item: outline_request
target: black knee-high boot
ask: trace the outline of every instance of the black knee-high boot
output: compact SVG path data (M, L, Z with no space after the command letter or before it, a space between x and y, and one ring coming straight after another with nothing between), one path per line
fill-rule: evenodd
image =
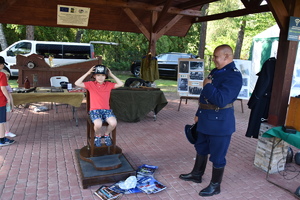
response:
M187 181L192 181L196 183L201 183L202 181L202 177L204 173L206 167L207 161L208 156L204 156L200 155L197 154L195 162L193 169L190 173L186 174L182 174L178 177L181 179Z
M212 196L220 193L221 192L220 187L221 184L224 171L224 167L222 168L217 168L213 167L212 176L210 184L207 187L200 191L199 195L202 196Z

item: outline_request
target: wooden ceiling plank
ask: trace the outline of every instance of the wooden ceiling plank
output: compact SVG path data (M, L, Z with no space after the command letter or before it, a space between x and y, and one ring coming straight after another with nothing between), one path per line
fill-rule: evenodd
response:
M251 14L265 12L271 11L270 10L268 6L269 5L263 5L255 8L249 9L242 9L234 11L231 11L223 13L212 15L205 16L199 17L196 19L194 23L198 23L203 22L217 20L222 19L228 17L237 17L246 15Z
M132 10L128 8L124 8L123 10L139 29L145 36L149 41L150 39L150 33L143 24L136 16L132 11Z
M0 12L3 12L9 8L17 2L19 0L3 0L1 1Z
M124 8L136 9L138 10L153 11L162 12L162 11L164 7L161 5L156 6L156 5L145 3L135 1L131 1L127 2L122 0L109 0L111 1L103 0L91 0L88 5L94 5L98 7L101 6L106 6ZM201 16L201 12L197 10L191 10L193 9L187 10L181 9L176 7L170 6L167 12L168 14L172 14L176 15L178 14L190 16ZM78 4L82 4L82 1L78 0L74 0L72 4L71 2L70 5L73 5L75 1ZM216 0L204 0L207 1L218 1Z
M281 30L282 30L286 29L288 25L288 21L286 19L289 17L288 12L285 6L285 5L282 0L267 0L269 6L271 11L272 11L273 15L277 22L277 23Z

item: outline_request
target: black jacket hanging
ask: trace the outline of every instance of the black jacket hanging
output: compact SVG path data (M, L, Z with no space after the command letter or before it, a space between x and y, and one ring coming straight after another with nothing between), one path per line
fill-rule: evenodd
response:
M267 120L268 116L270 100L271 96L273 81L276 61L277 60L273 57L267 60L263 65L261 70L257 75L259 76L257 81L253 92L249 100L248 105L249 109L251 109L251 111L246 134L246 137L249 137L258 138L261 123L266 120Z

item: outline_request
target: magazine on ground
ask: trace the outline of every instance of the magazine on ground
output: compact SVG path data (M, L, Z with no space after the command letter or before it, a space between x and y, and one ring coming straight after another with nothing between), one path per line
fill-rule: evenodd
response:
M140 176L153 176L154 173L158 167L153 165L150 165L144 164L140 166L139 166L137 170L137 175Z
M138 188L145 193L150 194L156 193L161 191L167 188L166 187L166 186L162 184L154 178L150 176L146 176L138 179L137 184L137 188Z
M137 175L133 178L135 179L131 179L134 177L129 177L124 181L120 181L108 187L106 186L101 186L95 193L100 199L109 200L116 198L117 198L121 197L115 194L119 194L120 195L125 194L140 193L142 192L147 194L151 194L159 192L165 189L167 187L158 181L153 177L154 173L158 167L153 165L148 165L144 164L140 166L139 166L137 170L136 169ZM112 197L109 195L104 195L106 194L106 190L114 192ZM110 198L106 199L102 196L108 197ZM104 189L100 188L104 187Z
M94 194L102 200L112 200L119 199L122 195L122 193L115 192L115 191L110 189L109 187L105 186L101 186L99 189L94 192Z

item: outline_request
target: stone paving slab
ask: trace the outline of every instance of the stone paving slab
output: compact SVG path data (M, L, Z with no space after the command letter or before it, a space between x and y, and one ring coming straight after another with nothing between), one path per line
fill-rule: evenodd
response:
M285 190L270 183L266 180L266 172L257 168L253 164L257 141L256 139L244 137L248 125L249 109L244 101L244 113L241 112L240 102L235 103L237 123L237 131L233 135L227 158L227 163L221 188L221 194L206 198L202 198L198 194L200 190L208 185L211 177L211 162L208 162L208 167L201 184L183 181L178 178L179 174L191 172L194 162L195 152L194 148L186 139L183 131L185 124L192 124L198 101L189 100L187 104L183 103L178 112L179 97L174 93L166 93L169 104L157 115L157 121L153 121L153 113L149 113L141 122L133 123L119 121L117 129L117 145L121 147L126 157L135 169L142 164L155 165L159 167L155 174L156 179L167 186L167 189L159 193L148 195L143 193L123 195L122 199L137 200L152 199L172 200L219 199L249 200L260 199L266 200L283 199L295 199L297 198ZM85 103L78 110L79 126L75 126L70 107L58 106L58 114L53 110L38 113L33 111L32 104L28 109L20 108L13 113L10 122L12 126L11 132L18 134L15 144L0 148L0 199L23 200L30 200L35 199L44 200L89 200L98 198L93 194L101 185L92 186L86 189L82 189L79 171L76 161L75 149L79 149L86 145L86 118ZM50 107L50 103L41 104ZM280 184L285 181L280 178Z

